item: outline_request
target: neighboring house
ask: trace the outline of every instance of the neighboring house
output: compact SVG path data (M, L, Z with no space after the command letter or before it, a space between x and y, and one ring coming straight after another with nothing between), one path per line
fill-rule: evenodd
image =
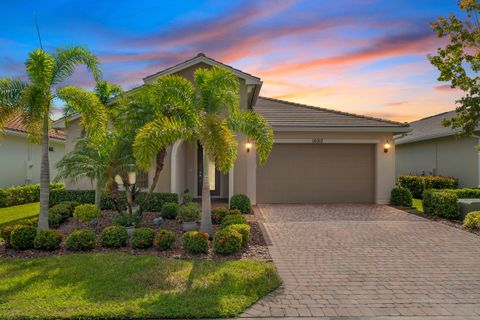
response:
M442 120L451 118L455 115L455 111L450 111L415 121L410 124L412 131L409 133L396 139L397 150L396 157L396 176L404 174L427 175L438 175L456 177L459 181L459 185L463 187L476 187L480 186L480 156L476 147L479 143L480 136L473 136L461 137L457 136L455 131L442 125Z
M29 184L34 183L39 183L40 177L41 149L41 145L30 142L27 138L26 129L21 120L20 115L15 115L6 125L2 134L0 132L0 188ZM52 181L55 177L56 173L55 164L65 155L65 137L63 131L59 130L50 130L50 142L49 153L50 175Z
M234 194L242 193L248 195L253 203L388 203L390 196L390 192L395 182L395 148L393 144L393 135L410 131L407 124L384 120L289 102L259 96L262 84L262 79L225 65L202 54L191 59L145 78L144 82L149 83L166 74L177 74L191 80L197 68L207 68L219 65L230 69L240 80L240 108L251 109L263 116L274 127L275 143L269 159L264 166L258 165L254 147L248 151L246 136L238 135L238 158L233 169L226 175L217 171L211 185L213 197L227 199ZM197 144L190 144L184 141L179 141L168 148L164 167L156 191L181 193L188 188L195 197L200 197L202 164L201 149ZM66 152L72 151L74 145L74 140L82 133L78 116L71 118L71 122L66 131ZM67 188L79 189L92 188L88 181L84 180L76 184L68 183ZM147 179L149 184L154 173L150 172ZM384 144L392 145L389 149L384 150Z

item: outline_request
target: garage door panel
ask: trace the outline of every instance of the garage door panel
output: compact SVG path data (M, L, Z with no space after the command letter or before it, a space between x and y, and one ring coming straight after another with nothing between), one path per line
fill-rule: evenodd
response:
M264 166L257 166L257 203L337 203L341 202L362 203L374 203L374 145L348 144L275 144L269 159Z

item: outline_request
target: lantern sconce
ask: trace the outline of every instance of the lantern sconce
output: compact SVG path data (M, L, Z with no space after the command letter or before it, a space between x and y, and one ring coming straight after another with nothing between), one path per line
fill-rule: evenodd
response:
M387 140L383 147L384 147L384 153L388 153L388 152L391 147L391 145L388 140Z
M252 145L250 141L247 141L246 145L246 149L247 153L249 153L251 148L252 148Z

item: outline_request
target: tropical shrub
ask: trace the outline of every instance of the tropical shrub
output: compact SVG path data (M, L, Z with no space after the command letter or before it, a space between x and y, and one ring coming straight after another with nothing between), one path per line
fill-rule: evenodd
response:
M424 191L423 196L423 206L425 214L430 214L439 216L445 218L454 220L459 218L460 214L459 206L458 201L458 197L456 193L444 190L439 190L429 189Z
M247 195L240 194L236 194L231 197L230 202L230 209L237 209L244 214L248 214L251 213L251 204L250 200Z
M31 185L17 186L0 189L0 207L7 207L29 203L38 202L40 197L40 184L29 184ZM50 183L50 190L53 191L64 189L64 183Z
M136 229L135 229L131 237L131 244L133 248L143 249L152 247L154 242L155 234L154 230L150 228L138 228Z
M175 240L175 233L172 231L164 229L161 229L157 234L155 240L156 247L160 250L166 250L170 249L173 244Z
M248 243L250 239L251 228L250 225L246 224L233 224L226 227L225 230L234 230L240 233L242 237L242 246L246 246Z
M457 195L459 199L463 199L480 198L480 189L468 188L462 188L460 189L448 189L444 190L453 193Z
M200 210L199 206L195 203L192 202L184 205L180 206L178 215L178 219L183 222L193 222L198 220L200 215Z
M126 247L128 239L128 234L125 228L121 226L110 226L103 229L101 235L101 246L109 248L115 248Z
M74 209L79 205L81 204L75 201L64 201L59 203L61 205L65 205L70 211L70 216L73 216Z
M96 238L95 233L91 230L87 229L78 230L73 232L67 237L66 242L66 246L69 250L78 251L83 251L92 250L96 245Z
M397 187L392 189L391 193L390 204L392 205L406 207L411 207L412 205L412 194L409 189L402 187Z
M34 247L34 240L36 236L36 230L33 226L17 225L11 230L10 237L9 239L11 247L19 250L30 249Z
M480 211L475 211L468 213L464 220L463 225L465 227L471 229L480 229Z
M55 228L59 227L59 225L65 221L70 217L71 213L71 206L70 206L66 204L59 204L49 208L48 213L48 218L49 226Z
M5 247L7 248L11 248L10 240L11 234L11 232L16 225L8 225L0 229L0 235L3 239L5 243Z
M74 210L73 216L78 220L84 222L90 222L95 219L101 216L101 212L95 205L91 204L81 204L83 205L78 205Z
M237 215L233 214L235 215L228 215L225 217L224 218L221 223L221 227L222 229L230 225L237 224L246 224L247 222L244 216L242 215Z
M124 213L125 214L118 215L112 218L112 224L125 227L129 227L134 226L140 223L141 219L141 215Z
M229 209L228 209L224 207L220 207L212 209L211 213L212 221L213 224L220 224L222 220L228 213Z
M160 214L162 218L167 219L174 219L177 217L179 210L179 205L176 203L165 203L162 208Z
M183 247L186 252L193 253L207 253L208 251L208 240L209 236L207 233L203 233L198 231L188 231L190 232L186 232L183 236Z
M56 204L66 201L73 201L82 204L94 204L95 200L95 190L55 190L50 193L49 202L49 206L51 207ZM170 202L178 203L178 194L174 193L155 193L154 191L145 203L143 209L144 211L159 212L165 203ZM103 194L101 201L101 210L115 210L116 208L112 199L107 194ZM127 202L126 199L125 192L119 192L119 203L120 209L125 210ZM138 192L136 200L141 203L146 194L142 192Z
M183 194L183 204L188 204L192 202L193 200L193 198L189 190L187 189L186 189Z
M215 233L214 240L213 246L214 252L220 254L229 254L237 252L241 248L242 244L242 235L237 231L233 229L223 229Z
M408 175L404 175L399 177L399 185L410 190L414 198L421 198L424 190L429 189L454 189L458 187L458 180L454 178L449 177L437 176L420 176Z
M55 250L59 248L63 237L58 231L54 230L43 230L38 232L34 240L34 248L38 250L51 251Z

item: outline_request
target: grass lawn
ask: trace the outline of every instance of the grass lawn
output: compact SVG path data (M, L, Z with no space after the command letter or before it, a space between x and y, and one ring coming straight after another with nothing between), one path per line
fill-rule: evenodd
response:
M422 199L415 199L415 197L412 201L412 204L415 209L420 212L423 212L423 206Z
M33 217L38 215L40 210L39 202L34 202L36 203L32 203L3 208L0 208L0 225L9 223L21 219Z
M75 254L37 259L0 259L0 319L19 318L39 318L43 319L72 318L177 318L222 317L236 316L257 300L279 286L281 281L272 264L254 260L232 261L187 260L176 260L144 255L131 255L119 253L109 254Z

